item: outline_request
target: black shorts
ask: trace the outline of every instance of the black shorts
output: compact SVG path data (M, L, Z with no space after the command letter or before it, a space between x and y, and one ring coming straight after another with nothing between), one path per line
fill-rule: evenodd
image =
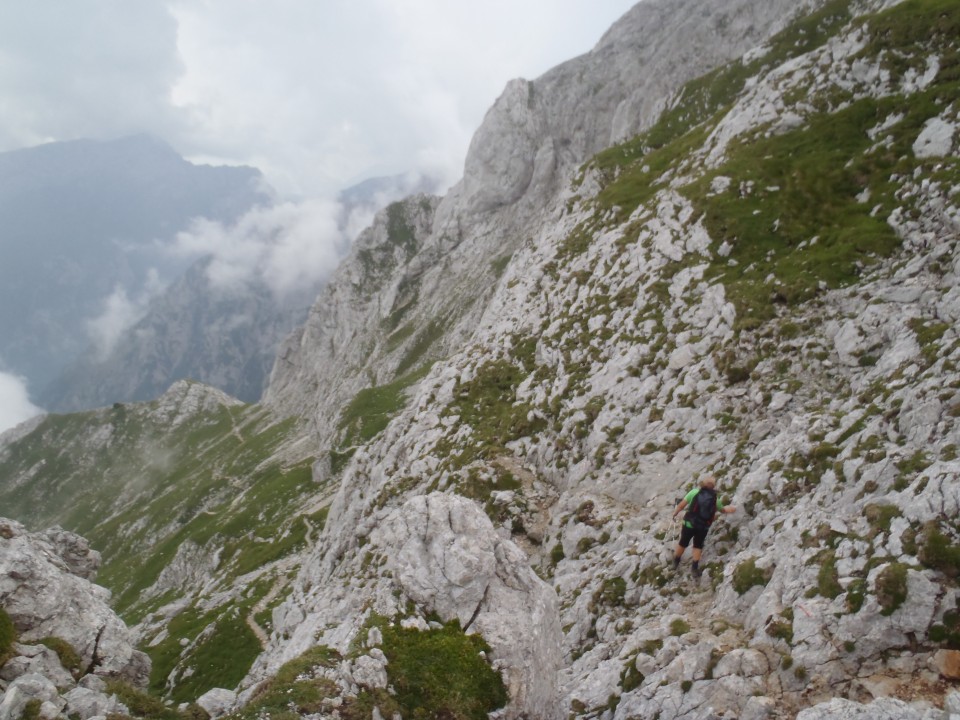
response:
M684 523L681 533L679 542L680 546L687 548L692 538L694 548L698 549L702 549L706 537L709 530L709 526L705 526L701 528L693 527L689 527Z

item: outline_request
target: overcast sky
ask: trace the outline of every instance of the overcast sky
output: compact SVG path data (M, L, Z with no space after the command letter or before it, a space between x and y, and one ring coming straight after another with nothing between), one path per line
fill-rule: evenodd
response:
M559 63L591 49L610 25L634 4L634 0L333 0L46 0L41 2L0 1L0 151L80 137L107 139L139 132L155 133L194 161L253 164L265 172L271 184L287 197L327 195L368 177L419 170L451 182L459 178L470 137L507 81L515 77L534 78Z
M201 221L174 241L172 251L188 255L211 254L210 280L216 284L241 282L255 276L275 287L294 288L327 276L367 217L352 218L349 233L332 221L339 208L331 200L338 191L371 177L420 172L447 187L460 178L467 146L485 113L511 78L535 78L560 63L590 50L634 0L313 0L0 0L0 152L76 138L110 139L146 132L160 137L193 162L254 165L287 203L253 213L228 229ZM117 289L103 301L102 314L87 321L91 343L104 352L140 317L161 286ZM0 352L0 431L40 411L32 403L24 380L4 367Z

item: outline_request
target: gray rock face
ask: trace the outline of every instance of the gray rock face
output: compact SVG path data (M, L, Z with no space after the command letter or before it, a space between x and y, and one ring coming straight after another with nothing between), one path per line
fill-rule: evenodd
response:
M862 268L850 287L814 286L810 303L779 302L780 280L773 271L750 290L777 298L770 319L740 327L738 285L715 280L737 262L736 239L712 238L702 211L707 197L747 200L762 191L767 209L784 189L716 175L740 146L793 133L842 93L854 101L891 101L930 86L939 60L917 56L910 72L894 78L882 58L864 57L866 41L860 20L787 60L772 58L762 43L787 20L794 3L711 3L641 2L592 51L534 81L511 81L472 142L462 182L428 212L405 204L412 239L407 254L391 243L386 214L344 266L275 365L267 402L314 419L320 443L336 445L338 407L363 387L400 379L410 335L434 322L441 359L408 392L406 406L375 440L355 448L330 509L329 524L305 566L293 597L275 613L276 636L254 679L318 640L342 648L360 630L354 617L370 605L387 614L404 614L392 593L484 633L516 698L532 683L528 672L516 685L503 656L520 657L539 642L506 621L524 577L506 579L498 563L519 548L556 590L562 650L553 709L539 696L533 707L588 717L776 717L834 693L910 693L914 680L938 682L924 637L956 607L953 591L915 556L922 525L943 522L957 510L957 335L949 320L960 316L960 220L955 191L924 178L927 166L896 180L899 208L883 219L903 244L904 253ZM570 184L571 168L613 142L649 126L685 80L745 51L758 69L731 103L691 141L699 145L656 179L638 162L611 169L591 164ZM736 512L711 529L708 582L668 573L676 528L665 523L678 494L708 472L720 475ZM929 160L953 146L954 106L919 132L916 157ZM490 443L483 434L499 421L481 407L491 396L518 412L519 431ZM467 509L431 491L485 493L493 533ZM353 574L366 549L389 571L392 583ZM894 113L861 132L880 148L903 117ZM621 171L637 185L620 188L630 212L600 192ZM371 683L381 679L366 660L357 669ZM895 1L859 5L854 12L877 12ZM509 632L523 641L516 651L499 639ZM908 599L891 608L890 583ZM427 627L418 615L400 619L407 627ZM861 188L855 202L866 204L875 188ZM499 489L505 467L517 488ZM484 377L495 366L516 377ZM481 378L489 397L470 395ZM798 252L820 240L797 238ZM878 713L902 708L879 702Z
M136 685L146 684L151 664L145 654L136 649L136 638L108 606L109 592L72 572L72 567L80 567L84 574L97 565L99 557L91 550L89 556L79 556L78 549L86 547L85 541L59 529L49 533L28 533L21 524L0 518L0 601L13 621L22 642L53 636L68 642L81 656L83 668L100 675L125 679ZM70 565L59 554L66 547L71 549L67 555Z
M65 711L67 715L78 715L83 720L117 713L129 714L129 710L114 696L108 696L84 687L76 687L68 692L63 696L66 703Z
M472 305L498 279L488 271L491 259L512 255L521 237L535 234L545 211L560 193L574 168L602 149L648 127L683 83L760 44L797 10L797 3L787 0L758 3L747 0L725 0L704 11L695 0L657 0L639 3L610 29L593 51L554 69L535 81L512 80L488 114L469 145L463 180L440 202L415 198L403 204L413 243L401 252L390 239L391 223L384 212L364 234L316 301L303 329L294 332L281 346L263 402L282 413L313 417L321 443L332 434L336 412L370 380L353 369L364 366L377 380L384 383L418 336L390 351L377 339L386 323L405 307L404 322L425 328L438 322L444 348L463 340L475 326L483 304ZM394 271L385 278L370 270L372 263ZM321 398L302 389L325 387Z
M86 539L74 533L66 531L59 527L55 527L42 532L43 536L50 542L55 549L59 558L64 561L70 573L93 582L99 569L101 561L100 553L92 549Z
M472 139L465 164L462 201L469 213L484 213L514 203L529 192L531 202L541 203L556 190L557 172L581 163L595 154L648 128L684 83L761 44L798 9L798 3L785 0L763 3L741 0L712 1L708 9L695 0L646 0L630 10L607 32L591 52L558 66L533 82L513 80L507 86Z

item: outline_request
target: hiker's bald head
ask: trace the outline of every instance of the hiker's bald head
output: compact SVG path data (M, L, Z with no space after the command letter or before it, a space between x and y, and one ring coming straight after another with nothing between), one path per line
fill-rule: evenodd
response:
M716 485L716 481L714 476L706 476L701 483L701 488L707 488L714 489Z

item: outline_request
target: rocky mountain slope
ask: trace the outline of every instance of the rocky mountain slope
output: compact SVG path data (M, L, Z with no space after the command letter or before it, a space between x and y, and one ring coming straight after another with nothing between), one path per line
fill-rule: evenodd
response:
M187 440L170 433L168 448L185 470L134 468L141 498L156 498L143 520L123 494L125 441L108 413L50 418L0 439L6 502L30 513L29 490L70 477L61 494L112 461L107 498L86 498L88 533L123 539L104 556L135 552L148 573L103 574L153 658L153 689L184 702L219 685L217 710L248 719L278 713L347 718L427 715L518 718L943 718L960 710L960 587L960 459L960 290L960 8L944 0L822 2L793 18L788 4L723 1L704 14L682 0L638 4L590 53L531 83L511 82L474 139L463 182L442 199L421 195L389 207L364 234L276 362L264 407L240 407L197 386L184 386L155 406L120 406L138 419L132 445L164 436L169 418L188 416ZM678 527L669 520L678 496L709 473L734 508L709 533L703 578L669 568ZM267 507L277 474L293 466L301 474L288 495ZM295 541L261 563L256 549L289 537ZM66 505L33 515L30 523L62 522Z

